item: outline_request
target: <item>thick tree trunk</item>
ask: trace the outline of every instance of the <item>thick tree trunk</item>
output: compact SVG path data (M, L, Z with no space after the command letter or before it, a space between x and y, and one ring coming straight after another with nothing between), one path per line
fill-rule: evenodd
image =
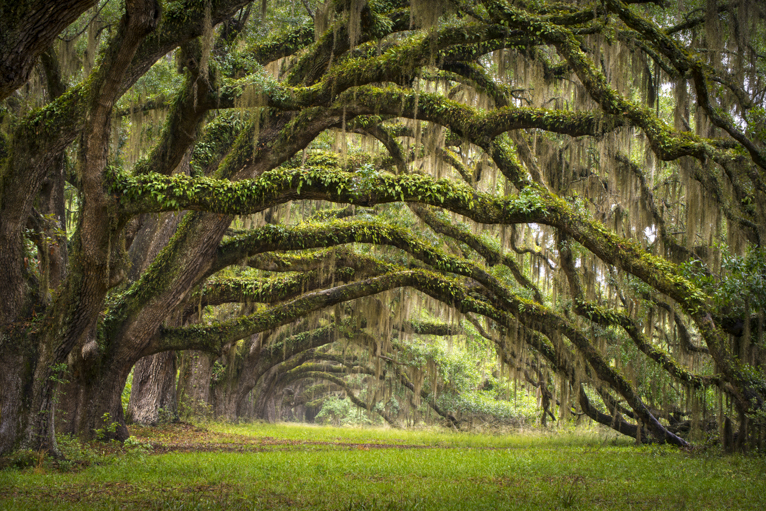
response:
M237 403L237 419L246 421L251 420L255 418L255 410L254 406L255 402L255 397L253 392L250 392L245 398Z
M247 339L243 344L239 345L235 343L227 348L224 355L217 360L220 371L212 381L212 366L215 362L208 356L205 382L208 382L209 394L202 399L211 405L214 417L232 420L252 416L253 406L248 397L259 378L262 368L258 365L261 360L260 351L262 334L256 334ZM179 380L179 388L182 384L182 380L192 380L192 372L195 368L199 368L199 362L193 362L186 366ZM184 387L189 384L183 383Z
M140 359L133 369L133 384L128 409L128 417L130 421L141 424L149 424L154 425L163 420L173 419L177 418L176 377L176 357L175 352L165 352Z
M241 346L236 343L230 345L224 349L224 355L217 360L220 368L211 385L211 403L213 407L214 417L228 420L237 420L237 406L240 399L239 391L251 370L249 362L252 339L250 339ZM253 356L257 362L258 355L256 352Z
M130 369L128 367L118 371L108 372L93 380L84 386L79 409L83 411L77 421L77 433L80 438L87 438L114 439L124 441L130 436L126 425L122 406L121 397Z
M140 228L129 248L128 253L131 262L131 266L128 272L128 280L133 282L139 279L157 255L166 245L178 228L184 214L175 212L159 215L145 214L140 217Z
M273 399L274 395L274 388L279 375L279 366L274 366L261 376L254 390L256 398L254 405L254 417L269 422L275 422L276 420L274 403Z
M257 334L250 337L244 347L247 351L243 354L242 361L242 366L238 374L236 393L234 397L234 413L237 418L243 418L254 415L254 408L253 399L250 397L261 375L262 368L260 367L261 357L261 346L266 341L267 335L261 334Z
M157 26L160 10L155 0L133 0L126 3L126 11L118 27L113 46L102 53L103 58L92 79L95 86L86 100L89 108L80 143L78 169L82 195L79 223L75 236L76 244L71 272L58 295L43 328L33 383L30 413L25 445L35 450L44 449L54 454L58 453L54 432L55 384L57 372L75 346L85 338L86 346L95 341L97 324L108 289L121 281L120 255L122 227L114 216L114 199L106 193L104 181L110 142L112 107L121 93L122 78L142 41ZM103 396L96 398L87 411L88 415L100 412L99 420L88 420L82 431L88 432L119 416L121 430L117 437L127 437L120 400L122 388L117 381L124 383L128 371L123 371L118 367L113 374L99 371ZM106 394L116 389L116 396Z
M233 385L223 384L221 385L215 385L212 390L212 403L214 416L218 419L222 419L230 421L237 419L236 410L236 388L232 388Z
M636 439L639 445L643 439L645 443L650 436L650 432L644 428L640 428L640 422L636 426L625 421L621 415L616 411L611 415L602 413L591 404L583 387L581 385L578 395L578 400L583 412L594 421L610 428L622 434Z
M55 429L58 434L76 435L77 430L77 425L83 412L80 407L87 405L84 395L85 390L80 384L79 380L73 378L65 384L59 385L57 389L58 400L55 418Z
M67 378L70 382L57 388L56 393L57 408L56 413L56 431L75 435L83 439L100 438L126 440L129 435L125 421L121 397L131 370L136 363L135 354L101 353L102 347L92 340L77 346L70 355L70 373Z
M177 397L179 414L182 418L187 417L208 417L210 413L210 385L212 370L213 356L203 352L190 350L180 353L179 374L177 389Z
M125 440L129 435L124 416L121 397L131 367L126 364L121 370L106 370L90 375L82 373L75 374L70 383L58 388L58 404L56 412L56 432L75 435L85 440L95 438Z
M97 4L96 0L63 0L55 2L23 2L19 0L7 3L7 8L0 3L0 31L4 33L0 47L0 99L4 99L28 80L37 60L38 55L53 43L57 35L89 8ZM18 8L18 4L22 4L24 9Z
M0 455L6 454L19 446L26 424L26 411L28 404L24 393L31 382L31 370L24 356L20 354L5 354L0 356L0 402Z
M262 411L262 414L265 420L270 423L275 423L279 418L279 410L276 405L276 401L273 395L267 400L265 410Z

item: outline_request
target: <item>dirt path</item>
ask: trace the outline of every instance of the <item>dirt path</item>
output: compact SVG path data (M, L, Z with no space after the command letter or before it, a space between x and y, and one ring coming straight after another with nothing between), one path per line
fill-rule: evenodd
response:
M287 450L302 446L318 448L358 450L391 449L403 450L410 449L433 449L441 447L435 446L412 444L362 443L279 439L271 437L255 437L226 433L212 432L200 427L184 423L177 423L163 426L159 429L137 426L131 427L131 432L136 439L152 446L151 454L162 454L170 452L262 452L278 450Z

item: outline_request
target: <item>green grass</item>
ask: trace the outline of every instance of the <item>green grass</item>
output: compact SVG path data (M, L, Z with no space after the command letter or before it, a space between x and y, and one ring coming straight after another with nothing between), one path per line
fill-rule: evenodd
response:
M478 434L462 432L456 433L449 430L401 430L386 428L362 427L338 427L297 424L233 424L219 423L210 425L209 430L213 432L257 438L277 438L307 442L356 443L391 445L409 445L451 447L482 447L505 448L528 444L534 438L547 438L546 442L577 443L600 441L595 435L561 435L549 433L544 435L530 431L523 434L496 435Z
M274 425L211 425L207 431L177 427L136 429L138 437L158 444L155 450L164 454L131 453L108 457L74 473L62 473L44 465L24 470L8 469L0 472L0 509L166 509L170 510L245 509L463 509L766 509L766 462L765 458L687 453L664 447L639 447L594 434L525 434L498 436L431 432Z

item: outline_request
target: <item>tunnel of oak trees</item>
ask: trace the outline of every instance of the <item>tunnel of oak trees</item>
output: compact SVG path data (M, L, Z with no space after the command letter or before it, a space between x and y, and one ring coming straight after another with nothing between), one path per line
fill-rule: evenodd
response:
M523 382L540 397L544 419L586 416L631 437L683 446L711 440L730 450L761 446L766 428L766 346L764 342L766 199L766 7L750 0L552 2L431 0L392 1L92 0L20 0L0 8L0 453L22 446L56 452L56 431L89 438L108 421L116 423L115 439L128 438L120 396L132 370L132 419L152 423L182 400L217 416L277 419L277 409L305 408L317 393L343 395L395 425L419 410L455 428L462 422L437 399L449 386L435 360L409 356L412 346L446 338L463 346L479 338L496 352L495 373L508 381ZM406 397L405 411L388 405L393 394Z

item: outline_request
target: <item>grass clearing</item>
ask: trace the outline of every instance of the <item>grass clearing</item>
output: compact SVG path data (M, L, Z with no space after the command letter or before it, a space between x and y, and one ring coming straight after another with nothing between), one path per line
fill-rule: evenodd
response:
M720 456L707 453L686 453L658 445L637 448L623 441L590 433L526 433L498 436L442 432L318 427L278 424L215 424L200 428L182 424L151 428L134 428L137 448L104 450L94 463L74 471L60 472L48 461L23 470L8 468L0 472L0 510L140 509L173 510L242 509L373 509L377 510L410 509L766 509L766 459L753 456ZM140 446L153 443L152 451Z

